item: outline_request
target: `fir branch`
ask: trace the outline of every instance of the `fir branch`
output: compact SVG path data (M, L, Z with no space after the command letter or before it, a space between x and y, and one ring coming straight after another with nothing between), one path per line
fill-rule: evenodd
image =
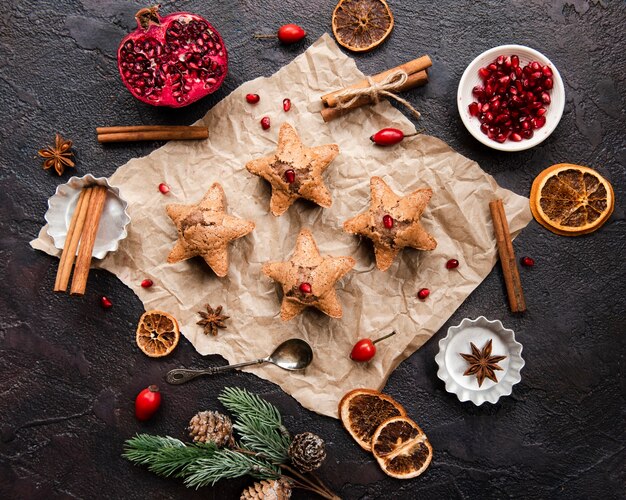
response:
M146 465L151 463L161 450L168 448L182 448L186 447L185 443L177 439L170 437L155 436L146 434L137 434L136 436L125 441L125 450L122 456L135 464L139 464Z
M274 463L283 463L288 461L288 449L291 441L288 431L282 423L282 419L280 413L276 407L258 396L240 388L226 387L218 398L226 408L238 417L233 427L240 434L242 445L265 456Z
M257 479L276 479L280 477L281 473L278 467L262 459L247 455L227 449L223 449L217 451L212 459L199 459L185 469L185 485L189 487L195 487L196 489L203 486L213 485L221 479L229 479L249 475Z

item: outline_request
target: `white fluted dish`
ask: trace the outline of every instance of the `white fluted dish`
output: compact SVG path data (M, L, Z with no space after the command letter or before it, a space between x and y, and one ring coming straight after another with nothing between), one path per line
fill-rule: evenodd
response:
M449 328L446 337L439 342L439 352L435 359L439 367L437 375L445 384L446 390L451 393L456 394L461 402L471 401L478 406L485 402L496 403L500 397L511 395L513 386L521 380L521 370L525 363L521 355L523 346L515 340L515 336L513 331L504 327L499 320L491 321L482 316L474 320L466 318L458 325ZM460 355L460 353L471 353L470 341L474 343L478 349L482 349L486 342L492 339L492 356L505 355L507 358L497 364L504 370L496 372L498 382L496 383L488 379L484 380L480 388L475 375L467 376L463 375L469 365Z
M120 197L119 189L110 185L105 177L97 178L90 174L80 177L71 177L67 183L58 186L55 193L48 201L48 210L44 217L48 224L47 233L52 237L56 248L63 249L70 222L76 206L80 192L84 187L92 185L101 185L107 187L107 194L92 254L94 258L103 259L108 252L117 250L120 241L127 237L127 232L126 228L131 219L127 212L128 203Z
M502 151L511 152L526 150L539 144L549 137L556 128L561 119L564 110L565 100L565 90L562 78L555 65L542 53L529 47L521 45L502 45L488 50L477 56L468 66L464 72L459 83L457 94L457 103L460 116L467 129L478 141L491 148ZM503 143L499 143L481 132L479 118L470 116L468 108L469 104L475 100L472 94L474 86L484 84L477 73L479 69L491 63L500 55L509 56L515 54L520 57L520 66L524 66L530 62L537 61L541 64L549 66L553 72L553 87L550 92L551 104L547 106L545 115L546 123L542 128L535 130L532 138L516 142L508 140Z

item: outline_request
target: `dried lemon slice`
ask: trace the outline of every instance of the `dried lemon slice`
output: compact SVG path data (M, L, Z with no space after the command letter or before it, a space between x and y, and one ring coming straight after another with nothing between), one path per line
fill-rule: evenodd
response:
M356 389L346 394L339 403L339 414L345 428L363 449L371 451L372 436L380 424L390 417L407 415L405 409L391 397L374 390L366 389Z
M393 28L394 22L393 16L385 0L341 0L335 8L332 17L332 26L334 35L340 45L352 51L363 52L373 49L382 43L388 36Z
M178 323L174 317L168 313L156 310L151 310L144 313L140 318L136 333L136 342L140 349L147 355L151 357L162 357L167 355L172 352L179 342L180 335Z
M399 416L385 420L377 429L372 438L372 451L382 470L391 477L402 479L408 479L418 476L426 470L432 460L433 450L425 434L417 424L405 416Z
M536 220L545 227L554 233L567 236L575 236L593 232L603 225L613 212L614 206L614 194L611 184L593 169L583 166L571 164L558 164L550 167L539 174L533 182L530 195L530 208Z

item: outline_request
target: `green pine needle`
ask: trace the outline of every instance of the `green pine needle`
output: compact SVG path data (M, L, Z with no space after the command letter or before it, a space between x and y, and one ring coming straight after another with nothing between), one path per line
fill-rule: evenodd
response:
M241 443L245 447L261 454L276 463L283 463L288 461L288 449L291 441L289 433L282 423L281 415L277 408L270 403L256 395L240 388L226 387L218 398L226 408L238 417L234 427L241 436Z

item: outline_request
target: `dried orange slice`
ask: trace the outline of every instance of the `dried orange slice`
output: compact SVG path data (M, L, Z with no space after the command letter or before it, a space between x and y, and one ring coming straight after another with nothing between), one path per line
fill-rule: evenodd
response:
M424 472L432 460L433 450L425 434L417 424L405 416L398 416L385 420L376 430L372 439L372 451L382 470L391 477L402 479L408 479L418 476Z
M593 232L603 225L613 212L614 206L614 194L611 184L593 169L583 166L571 164L557 164L541 172L535 179L532 186L530 196L530 208L536 220L545 227L556 234L568 236L575 236Z
M156 310L151 310L145 312L140 318L136 333L136 342L140 349L147 355L151 357L162 357L167 355L172 352L179 342L180 335L178 323L174 317L168 313Z
M394 24L394 18L385 0L341 0L335 8L332 17L332 26L334 35L340 45L352 51L363 52L373 49L382 43L389 36Z
M339 403L339 415L345 428L363 449L371 451L372 436L380 424L390 417L407 415L405 409L391 397L374 390L366 389L356 389L347 393Z

